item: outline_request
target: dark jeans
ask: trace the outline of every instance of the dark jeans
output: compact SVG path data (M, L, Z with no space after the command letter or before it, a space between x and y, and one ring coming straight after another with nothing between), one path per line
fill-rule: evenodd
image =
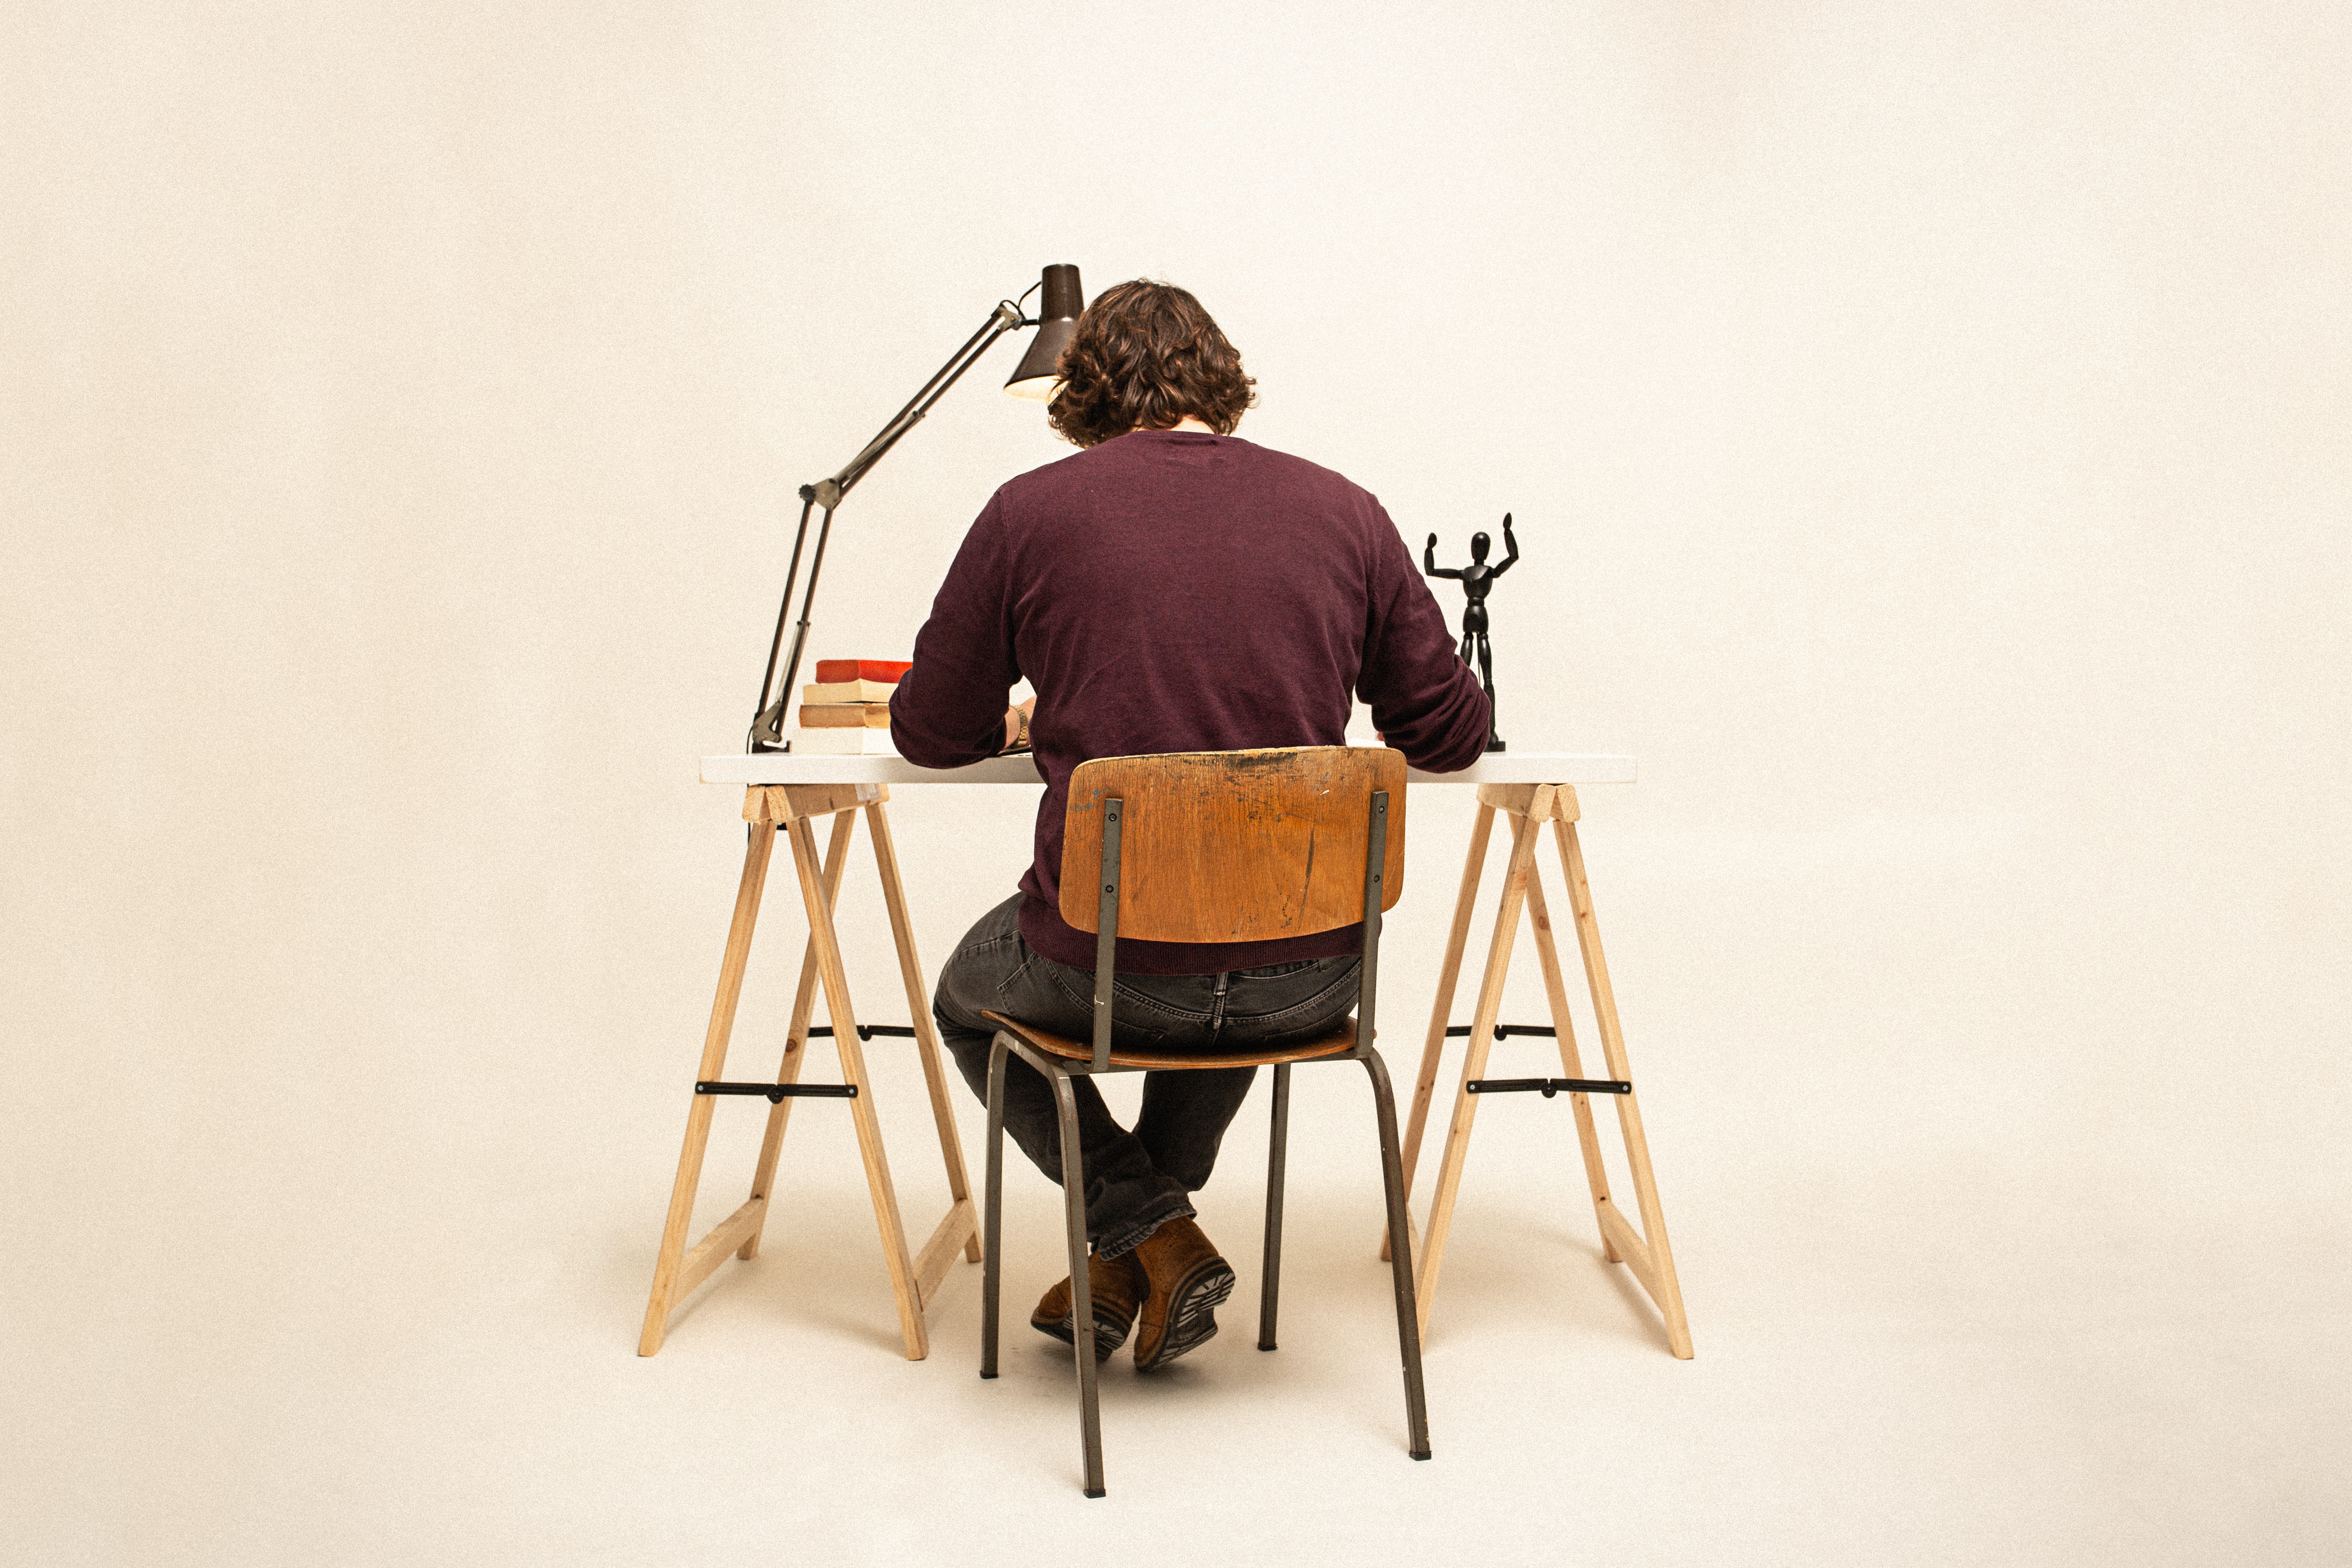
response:
M1087 1230L1098 1254L1112 1258L1129 1251L1168 1218L1195 1214L1187 1195L1207 1184L1223 1136L1250 1089L1255 1068L1148 1071L1140 1115L1132 1132L1119 1127L1088 1076L1073 1079L1085 1172ZM1361 960L1349 956L1192 976L1120 975L1115 978L1113 1017L1120 1047L1190 1053L1245 1052L1325 1034L1349 1014L1357 997ZM1095 973L1061 964L1034 952L1019 934L1017 894L978 921L941 971L933 1005L941 1037L971 1087L984 1099L994 1026L980 1016L984 1008L1081 1041L1092 1038ZM1060 1181L1060 1140L1052 1089L1042 1075L1017 1058L1008 1056L1004 1093L1004 1127L1018 1147L1052 1180Z

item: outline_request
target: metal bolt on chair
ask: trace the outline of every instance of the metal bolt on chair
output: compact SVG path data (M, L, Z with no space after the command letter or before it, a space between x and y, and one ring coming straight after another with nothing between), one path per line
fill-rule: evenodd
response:
M1290 1068L1304 1062L1361 1062L1375 1096L1411 1457L1431 1458L1395 1104L1387 1071L1373 1046L1381 916L1402 891L1405 760L1395 750L1342 746L1104 758L1083 763L1071 777L1063 853L1059 910L1067 924L1097 934L1093 1037L1090 1046L995 1013L988 1085L982 1377L998 1375L1004 1085L1008 1057L1017 1057L1047 1078L1057 1106L1087 1497L1105 1496L1081 1153L1071 1079L1079 1075L1273 1065L1275 1071L1258 1348L1275 1350ZM1117 1050L1111 1029L1116 939L1233 943L1308 935L1361 922L1364 932L1357 1015L1321 1039L1239 1054L1178 1055Z

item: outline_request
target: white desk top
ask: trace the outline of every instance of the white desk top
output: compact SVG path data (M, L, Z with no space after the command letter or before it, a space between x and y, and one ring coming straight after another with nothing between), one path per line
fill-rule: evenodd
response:
M952 770L920 768L895 755L803 755L766 752L714 754L701 759L702 782L730 784L1042 784L1042 780L1029 756L998 757ZM1435 774L1410 769L1407 782L1426 784L1590 784L1635 782L1636 759L1624 755L1517 752L1489 754L1462 772Z

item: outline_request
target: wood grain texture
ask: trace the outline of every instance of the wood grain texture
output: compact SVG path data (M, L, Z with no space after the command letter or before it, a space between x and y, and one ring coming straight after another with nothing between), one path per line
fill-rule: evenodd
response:
M675 1289L676 1296L682 1298L701 1283L729 1254L735 1251L749 1237L757 1234L763 1221L768 1201L762 1196L748 1200L717 1226L688 1252L679 1267Z
M859 1090L850 1106L909 1359L920 1359L929 1350L923 1306L939 1289L957 1249L977 1262L981 1254L978 1230L886 811L887 786L877 784L755 785L747 791L743 815L751 825L734 914L698 1076L703 1079L721 1078L772 850L780 832L787 837L811 925L776 1082L798 1083L806 1059L812 1013L820 992L839 1031L834 1038L845 1080ZM876 856L951 1194L951 1208L918 1258L910 1258L850 1003L834 919L860 805L872 827ZM750 1198L690 1248L685 1246L717 1100L699 1094L693 1098L638 1350L645 1356L659 1351L675 1305L712 1274L729 1254L747 1259L758 1255L793 1099L771 1105ZM814 818L830 816L832 829L821 868L814 855Z
M808 1032L817 982L815 949L813 936L804 946L801 972L776 1081L785 1085L797 1083L807 1057ZM751 1192L752 1198L769 1198L780 1152L795 1100L786 1096L771 1106ZM835 815L821 875L827 910L835 909L856 814L846 812ZM739 1249L738 1257L748 1261L758 1255L762 1232L756 1225Z
M848 1104L877 1223L886 1265L899 1313L907 1360L922 1360L928 1355L928 1331L888 1165L831 910L824 900L821 868L810 824L805 818L785 825L811 931L821 986L845 1082L858 1089Z
M1416 1260L1416 1305L1423 1331L1426 1330L1465 1167L1469 1140L1481 1096L1468 1093L1467 1083L1485 1075L1495 1036L1516 932L1524 909L1538 828L1528 818L1510 816L1513 844L1460 1080L1420 1256Z
M1648 1278L1635 1270L1662 1312L1673 1355L1690 1360L1695 1352L1657 1189L1636 1090L1613 1097L1642 1220L1643 1259L1650 1268ZM1562 820L1554 824L1554 836L1561 859L1606 1066L1612 1078L1633 1081L1612 987L1606 965L1576 826ZM1622 1240L1612 1237L1622 1251Z
M969 1205L970 1194L967 1173L924 979L887 812L878 802L865 808L896 947L901 978L943 1159L951 1201ZM981 1262L982 1251L977 1227L967 1227L965 1256L971 1262ZM931 1287L922 1292L928 1301Z
M713 1103L709 1096L692 1095L687 1126L640 1339L639 1355L651 1356L661 1349L670 1311L680 1293L678 1276L708 1141ZM698 1082L721 1077L774 841L774 830L756 826L748 837L745 858L706 1040L698 1068Z
M753 785L748 788L742 814L746 822L783 822L836 813L887 800L887 784L849 784Z
M1440 971L1402 1156L1403 1177L1409 1191L1413 1182L1428 1112L1441 1058L1484 866L1488 852L1495 808L1482 803L1475 820L1467 857Z
M1338 746L1106 758L1085 763L1072 774L1066 821L1060 901L1062 919L1080 931L1097 931L1102 885L1098 877L1105 801L1125 801L1118 935L1134 940L1192 942L1252 942L1302 936L1357 924L1362 920L1369 798L1381 789L1390 794L1382 909L1393 907L1403 885L1405 763L1394 749Z
M1402 1168L1403 1184L1409 1194L1414 1181L1451 1013L1496 808L1482 802L1476 813L1468 853L1437 984L1402 1145ZM1389 1262L1391 1243L1384 1226L1380 1245L1380 1260Z
M1652 1254L1643 1238L1633 1228L1613 1202L1604 1201L1596 1205L1596 1214L1612 1261L1622 1261L1654 1301L1661 1300L1662 1289ZM1687 1348L1674 1352L1681 1359L1690 1359Z
M1550 913L1544 895L1540 864L1531 864L1528 883L1528 916L1533 929L1563 1075L1573 1079L1584 1077L1567 993L1565 977L1556 944ZM1568 1096L1596 1213L1609 1209L1610 1191L1589 1095L1578 1093ZM1601 1226L1605 1258L1610 1261L1621 1260L1604 1222Z
M969 1196L957 1199L913 1260L919 1295L927 1309L960 1250L967 1248L978 1236L978 1213L972 1200Z

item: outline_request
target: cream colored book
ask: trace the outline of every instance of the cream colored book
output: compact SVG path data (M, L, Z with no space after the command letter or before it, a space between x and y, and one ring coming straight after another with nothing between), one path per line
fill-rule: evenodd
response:
M881 702L852 703L803 704L799 710L799 722L803 729L846 729L867 728L887 730L891 722L888 704Z
M822 704L877 701L887 703L895 692L896 683L866 679L803 685L803 701L807 704Z
M864 728L801 730L791 737L791 751L797 754L818 755L898 755L887 731Z

